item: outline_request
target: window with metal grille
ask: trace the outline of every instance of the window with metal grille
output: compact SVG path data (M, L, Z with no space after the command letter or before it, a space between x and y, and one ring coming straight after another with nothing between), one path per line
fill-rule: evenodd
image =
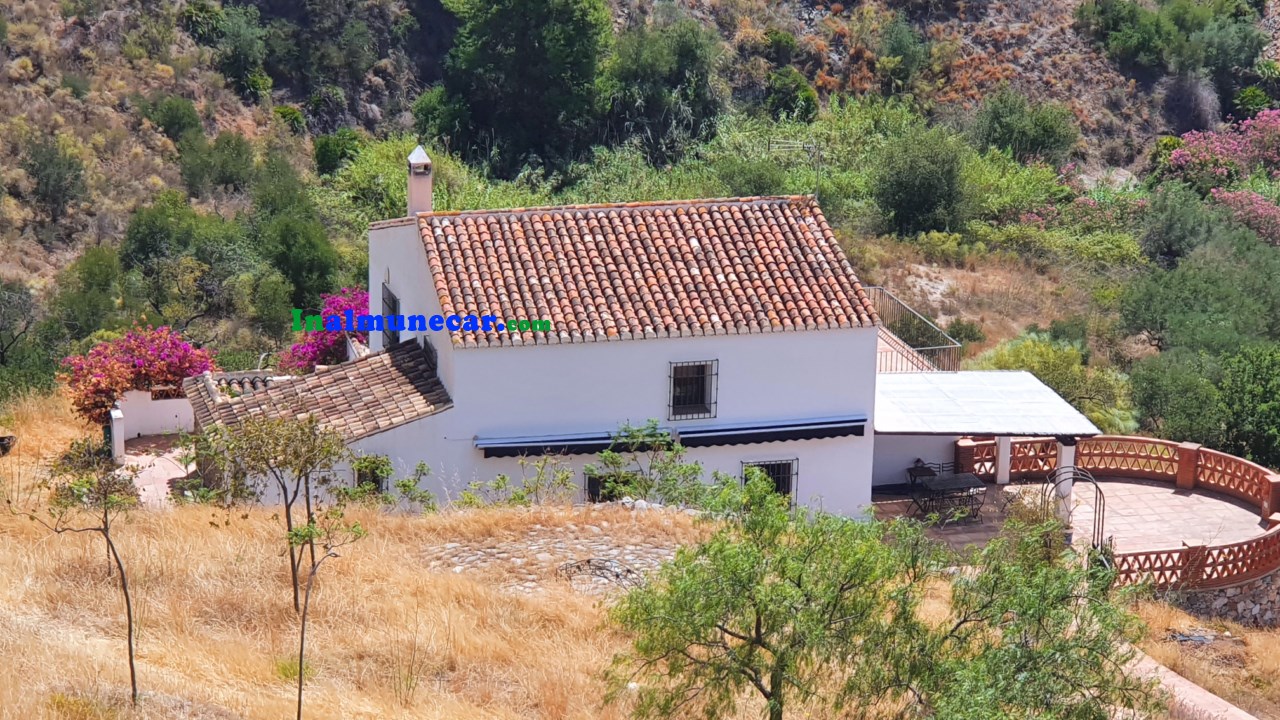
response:
M758 468L772 481L777 492L786 495L794 495L798 478L798 459L754 462L742 462L742 476L745 483L746 469L750 467Z
M670 388L669 419L682 419L711 418L716 416L718 360L670 363Z
M400 342L400 334L398 330L391 329L389 318L400 315L400 302L397 296L392 292L387 284L383 282L382 289L382 313L384 317L383 344L384 349Z

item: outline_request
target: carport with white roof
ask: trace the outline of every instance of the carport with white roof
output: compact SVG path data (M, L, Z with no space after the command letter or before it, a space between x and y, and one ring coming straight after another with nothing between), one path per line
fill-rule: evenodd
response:
M1016 437L1055 437L1058 443L1057 467L1074 467L1077 439L1099 435L1100 431L1089 419L1028 371L963 371L951 372L878 373L874 421L875 449L873 484L884 485L903 481L907 468L917 459L934 462L950 462L954 456L954 443L958 438L976 436L995 437L997 442L996 482L1009 483L1011 440Z

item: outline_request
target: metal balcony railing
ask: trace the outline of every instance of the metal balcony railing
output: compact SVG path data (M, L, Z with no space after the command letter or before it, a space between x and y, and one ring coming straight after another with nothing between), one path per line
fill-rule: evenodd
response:
M878 368L880 372L959 371L962 352L961 344L883 287L875 286L863 286L880 318L882 327L889 332L883 337L885 344L897 351L892 353L880 353Z

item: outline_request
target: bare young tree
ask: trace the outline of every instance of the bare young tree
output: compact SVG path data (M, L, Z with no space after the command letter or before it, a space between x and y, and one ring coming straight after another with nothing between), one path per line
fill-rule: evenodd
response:
M291 542L296 530L316 523L316 492L334 483L336 466L350 455L343 440L336 432L321 428L313 417L302 419L251 418L233 426L215 426L208 428L192 442L197 465L214 470L229 499L248 491L258 500L278 501L282 506L286 533L295 612L301 612L303 545L315 565L318 556L315 543L310 541L299 544Z
M27 517L57 535L68 533L98 533L104 541L108 560L107 575L117 574L125 608L127 652L131 689L131 702L137 706L138 688L135 655L135 620L128 576L113 533L118 519L139 506L139 496L132 469L116 467L110 458L89 442L77 443L54 465L46 478L31 485L24 494L6 493L5 501L10 511Z
M347 523L341 505L321 511L305 525L295 528L289 532L288 537L291 547L300 548L305 545L311 549L311 560L304 589L300 620L298 667L297 720L303 720L303 694L305 678L305 656L308 613L315 581L321 567L329 559L339 557L338 550L366 536L366 531L358 522ZM317 544L321 552L316 553Z

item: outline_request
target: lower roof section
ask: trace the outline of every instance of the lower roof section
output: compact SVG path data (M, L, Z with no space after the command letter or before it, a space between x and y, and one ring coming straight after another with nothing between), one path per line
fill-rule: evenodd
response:
M794 420L752 422L663 429L684 446L690 448L729 445L739 445L794 440L806 440L865 435L866 415L847 416ZM553 454L574 455L595 454L609 448L614 440L611 432L600 432L543 436L528 436L475 439L475 446L483 452L485 458L531 456Z
M881 434L927 435L1064 436L1081 437L1099 435L1100 431L1089 419L1028 371L962 371L956 372L883 373L876 375L875 432Z

